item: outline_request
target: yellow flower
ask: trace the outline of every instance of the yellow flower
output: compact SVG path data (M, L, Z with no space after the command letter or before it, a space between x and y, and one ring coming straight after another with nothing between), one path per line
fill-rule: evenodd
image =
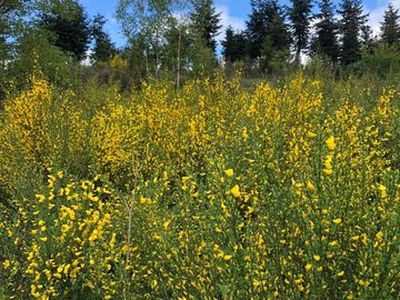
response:
M9 261L8 259L4 261L3 264L2 263L4 269L8 269L11 265L10 259Z
M313 257L315 261L318 261L316 262L320 261L321 257L318 255L314 255Z
M261 282L255 279L253 279L253 286L256 288L260 286L261 284Z
M40 203L43 203L46 199L46 197L45 196L41 194L37 194L36 196L36 200Z
M329 151L334 151L336 147L335 140L336 139L332 136L330 137L326 140L326 144Z
M224 171L226 176L231 177L234 175L234 170L232 169L228 169Z
M336 240L331 242L330 241L329 246L333 247L338 245L338 241Z
M171 222L171 220L167 220L169 221L164 222L163 227L165 231L167 231Z
M379 231L375 236L376 240L380 242L383 240L384 235L383 231Z
M232 259L232 255L227 255L226 253L223 257L224 260L226 261L230 261Z
M307 137L312 139L313 138L314 138L318 135L313 132L309 131L307 133Z
M313 267L312 264L309 263L305 265L305 269L308 273L312 268Z
M63 225L62 225L61 229L62 233L64 233L68 232L71 228L69 225L65 224Z
M307 189L311 192L315 192L316 190L316 189L312 181L309 180L307 183Z
M235 185L230 191L230 193L231 193L233 197L238 198L241 196L240 188L239 185Z
M336 218L338 219L334 219L333 222L334 224L338 225L342 223L342 219L340 218Z

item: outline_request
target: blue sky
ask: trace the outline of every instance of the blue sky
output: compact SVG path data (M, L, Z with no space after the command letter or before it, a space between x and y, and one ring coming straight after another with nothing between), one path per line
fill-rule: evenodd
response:
M221 40L223 36L223 31L228 25L232 25L236 29L243 29L248 16L250 12L250 0L216 0L215 3L217 10L221 13L223 28L221 33L218 39ZM80 0L86 9L90 16L92 16L99 13L105 16L108 21L105 28L107 32L111 35L113 41L120 47L124 45L124 39L119 26L115 18L115 12L118 0ZM388 0L368 0L363 2L365 9L370 15L370 24L376 35L379 31L379 25L382 19L383 14L386 7L389 2ZM396 7L400 7L400 0L392 0L393 5ZM288 3L284 0L280 3Z

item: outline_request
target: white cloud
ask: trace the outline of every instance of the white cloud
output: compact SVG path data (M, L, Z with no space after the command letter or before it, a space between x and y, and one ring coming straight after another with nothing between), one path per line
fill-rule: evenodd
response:
M369 12L369 20L368 24L369 24L373 32L374 37L375 36L379 36L380 35L380 31L381 23L383 20L384 13L389 3L393 3L392 4L396 9L400 8L400 0L396 0L390 1L385 0L383 1L379 0L378 3L379 6Z
M218 34L217 39L219 42L223 40L225 36L225 32L228 27L228 26L232 26L233 29L238 31L243 30L245 29L246 25L246 21L244 18L240 18L236 17L230 15L230 12L228 6L222 5L218 5L217 4L216 9L220 14L222 28L220 29L220 33Z

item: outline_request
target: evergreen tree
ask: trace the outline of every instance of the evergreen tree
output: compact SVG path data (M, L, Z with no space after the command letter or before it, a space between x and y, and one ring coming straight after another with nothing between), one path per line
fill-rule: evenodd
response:
M373 33L371 27L368 25L366 24L361 27L361 46L362 50L365 50L370 51L373 49L374 43Z
M249 48L249 56L253 59L260 57L261 53L262 44L266 37L267 33L267 27L266 25L268 21L266 13L266 5L265 1L255 0L251 0L252 11L247 22L247 34L249 38L250 43Z
M231 63L241 60L245 58L247 54L247 40L245 34L242 32L235 32L230 25L226 30L225 34L225 38L222 42L223 50L223 55L226 62Z
M340 55L340 59L343 65L348 65L358 61L361 56L361 47L362 47L360 35L363 27L367 21L368 15L363 12L362 4L360 0L343 0L341 3L339 12L342 18L340 22L341 44Z
M293 37L295 45L296 57L296 61L299 62L301 53L306 48L308 44L311 15L312 4L312 0L291 0L292 6L289 11L289 18L291 22L292 32Z
M110 37L103 29L104 25L106 21L103 15L96 15L93 20L92 25L92 35L94 39L95 43L93 50L93 53L90 58L96 62L100 62L109 60L116 52L115 47L111 41Z
M394 8L393 6L390 2L384 14L384 19L381 25L382 38L382 42L390 46L397 46L397 48L400 44L400 39L399 10Z
M51 6L48 12L44 12L41 16L41 26L54 35L54 45L64 51L73 54L79 61L85 58L89 43L91 33L87 16L82 6L75 0L67 1L61 2L62 6L58 5Z
M230 26L226 29L225 34L225 38L223 42L222 40L223 51L223 55L226 62L233 62L234 51L235 43L234 37L235 33L232 27Z
M252 12L250 16L250 19L247 23L247 33L251 42L251 48L250 53L252 58L256 58L260 56L263 43L267 38L271 40L276 49L284 49L289 47L290 41L290 35L288 31L288 27L285 21L284 11L278 4L277 0L251 0Z
M251 0L252 10L250 18L247 24L247 32L249 40L249 54L252 59L262 59L266 61L272 60L272 57L280 56L281 59L285 59L289 53L290 41L290 36L287 25L285 22L285 17L283 9L278 4L277 0Z
M312 52L319 55L325 56L333 62L337 61L339 54L339 47L337 37L338 26L337 22L334 18L334 8L331 0L321 0L320 4L319 2L320 12L314 16L318 20L315 25L315 37L312 43Z
M214 5L212 0L191 0L193 11L190 16L191 22L193 29L206 45L208 47L215 53L217 44L215 38L218 34L222 26L220 24L221 19L220 14L216 12L216 9Z

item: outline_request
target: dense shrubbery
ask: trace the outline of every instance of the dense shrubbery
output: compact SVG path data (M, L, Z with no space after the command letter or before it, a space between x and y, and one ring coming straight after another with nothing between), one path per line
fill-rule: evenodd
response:
M32 88L6 101L0 128L0 200L3 207L0 214L0 297L88 299L149 298L180 299L305 298L374 298L395 299L400 296L400 219L399 152L400 123L397 87L381 87L378 82L313 80L297 74L293 79L272 86L264 82L243 90L238 79L227 80L220 76L213 80L189 81L178 91L168 84L143 84L142 90L120 95L117 87L103 88L89 85L78 93L70 89L59 90L39 78L32 78Z

